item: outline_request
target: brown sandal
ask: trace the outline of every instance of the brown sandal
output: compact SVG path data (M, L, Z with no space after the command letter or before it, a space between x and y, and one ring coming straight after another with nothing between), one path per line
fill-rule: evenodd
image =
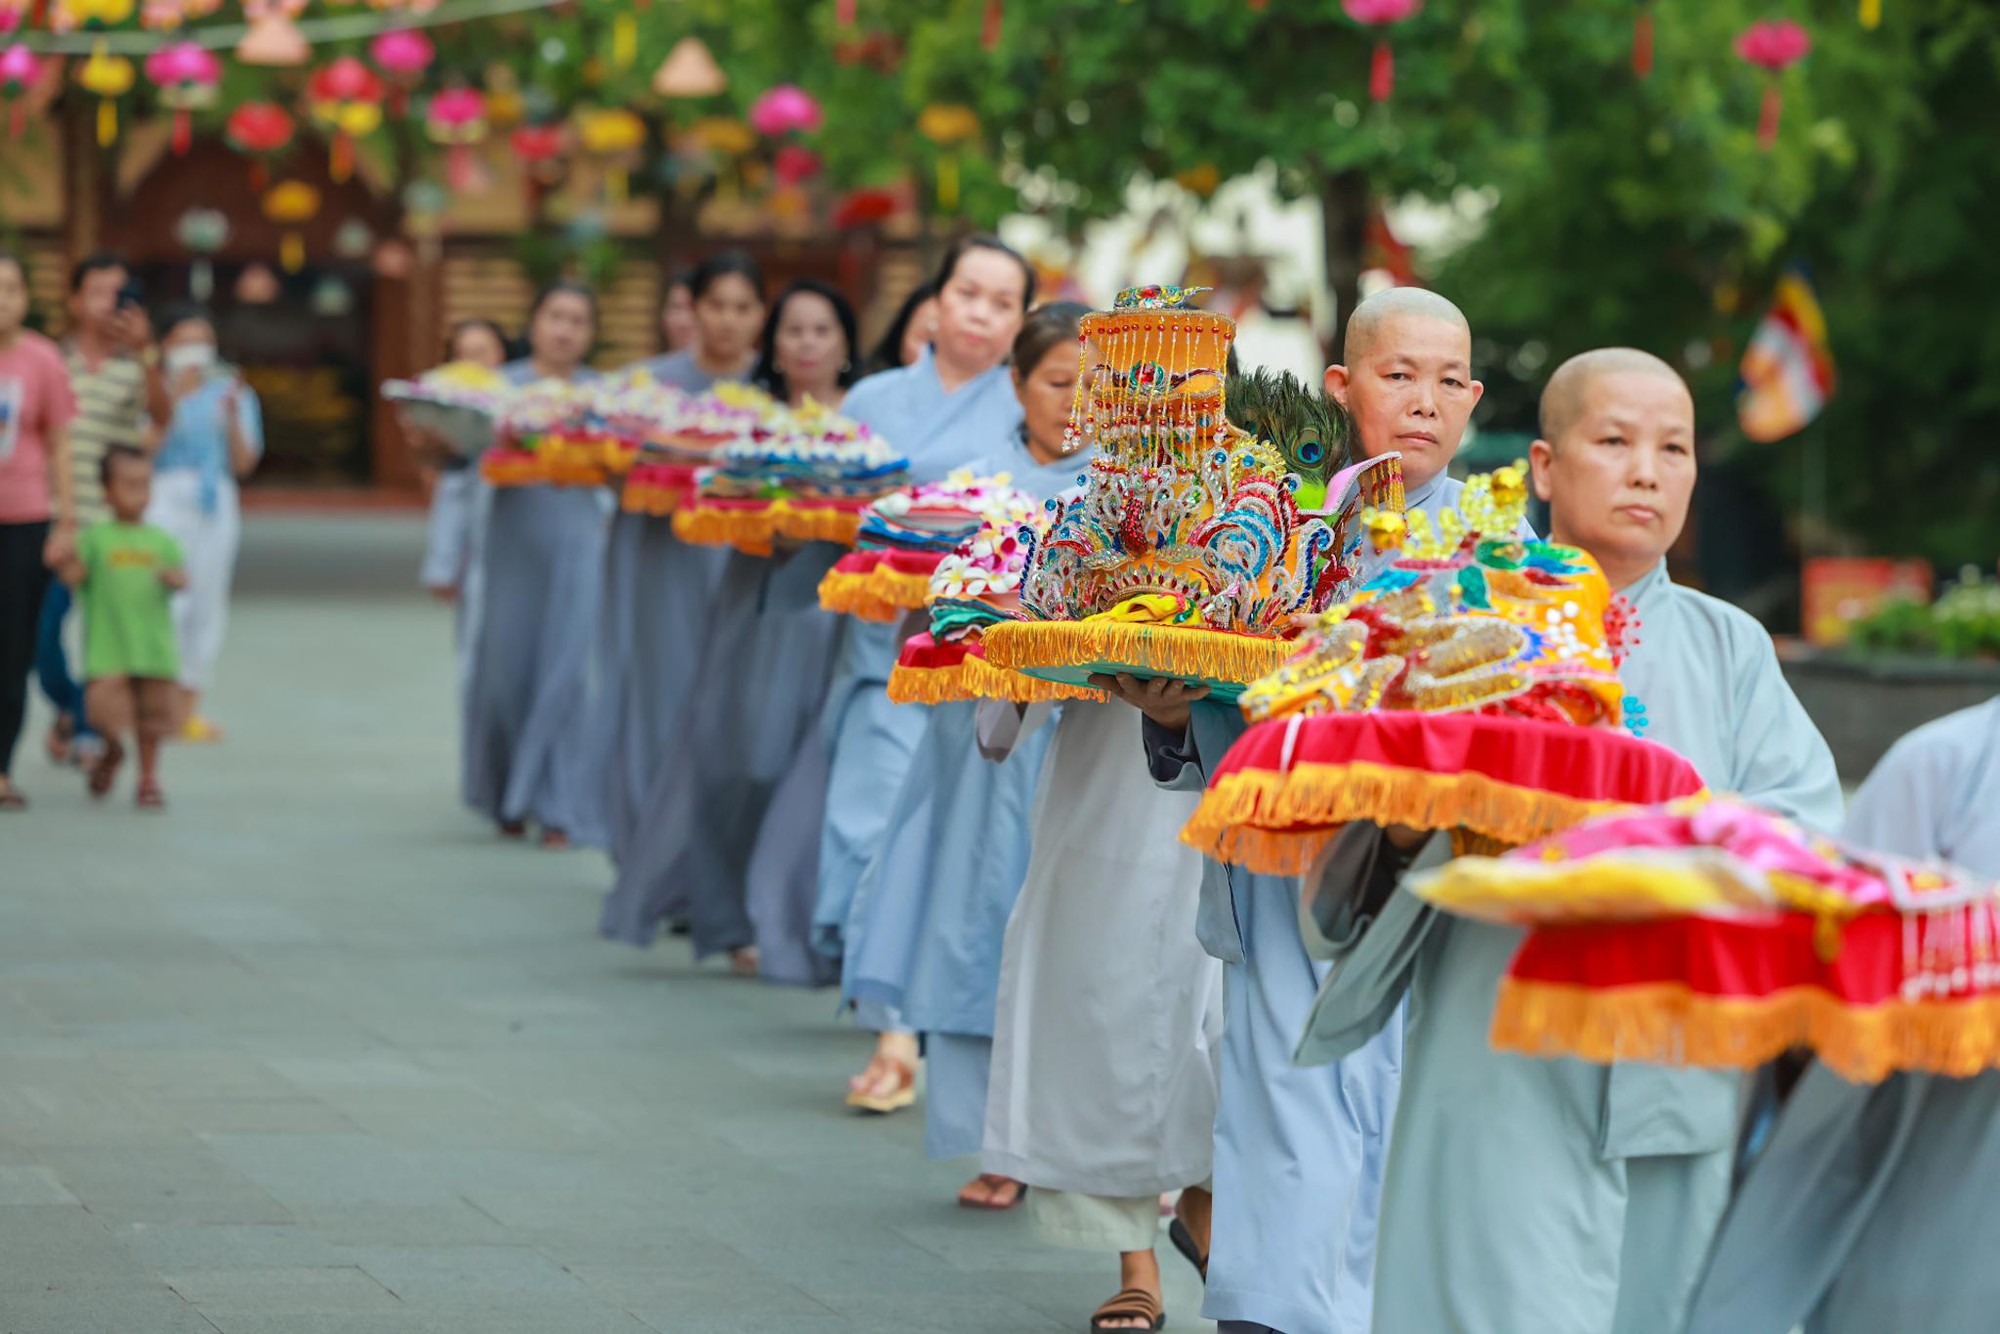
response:
M88 776L88 789L91 796L101 798L107 795L114 785L118 769L124 757L124 748L116 738L107 736L104 740L104 747L98 758L91 766Z
M1092 1315L1089 1329L1095 1334L1104 1331L1113 1334L1122 1329L1141 1329L1157 1331L1165 1326L1166 1318L1160 1299L1153 1294L1142 1289L1129 1288L1121 1291L1098 1308ZM1106 1322L1136 1320L1149 1322L1142 1325L1118 1325Z
M915 1070L909 1065L893 1058L882 1058L880 1063L894 1073L894 1084L888 1093L876 1093L874 1081L847 1094L846 1106L878 1114L890 1114L915 1104Z

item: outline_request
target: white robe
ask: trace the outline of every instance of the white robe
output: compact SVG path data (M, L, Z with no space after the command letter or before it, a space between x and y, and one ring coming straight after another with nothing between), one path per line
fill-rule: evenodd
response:
M1051 1189L1122 1198L1144 1197L1201 1183L1210 1176L1221 1014L1221 965L1202 951L1194 932L1201 857L1177 840L1197 797L1156 789L1136 763L1141 715L1123 704L1064 705L1037 798L1030 865L1004 938L982 1169Z

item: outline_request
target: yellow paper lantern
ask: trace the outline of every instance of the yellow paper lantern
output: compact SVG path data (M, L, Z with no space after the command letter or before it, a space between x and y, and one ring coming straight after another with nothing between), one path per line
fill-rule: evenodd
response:
M305 252L304 239L296 229L311 221L321 209L321 195L317 188L303 181L287 180L276 185L266 193L262 201L263 212L269 220L287 229L281 239L280 258L286 272L296 272L303 267Z
M962 104L933 103L922 109L917 122L918 133L941 149L937 172L937 193L940 207L948 211L956 209L960 195L960 146L978 137L981 128L978 117L971 108Z
M605 160L607 169L607 196L612 205L623 204L628 192L628 172L648 139L644 121L634 113L623 108L586 108L578 111L574 119L578 142L585 152Z
M80 68L76 77L79 85L99 98L96 122L96 136L100 147L107 147L115 141L117 134L117 111L115 99L131 90L136 78L136 71L132 62L124 57L110 55L101 42Z

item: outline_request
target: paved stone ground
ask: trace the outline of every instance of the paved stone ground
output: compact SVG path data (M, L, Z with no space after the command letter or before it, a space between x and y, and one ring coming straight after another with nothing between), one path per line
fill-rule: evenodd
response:
M407 591L419 530L409 518L255 520L214 714L231 730L225 746L168 752L166 816L134 812L127 787L100 809L38 756L39 718L16 767L36 809L0 824L0 1334L532 1334L935 1331L957 1333L1078 1329L1116 1277L1101 1260L1038 1247L1018 1215L986 1216L951 1206L965 1166L922 1161L918 1117L856 1120L836 1098L868 1044L835 1020L831 996L768 988L692 966L678 943L644 954L598 941L592 929L608 869L593 853L551 854L501 844L455 808L449 613ZM1191 1274L1165 1248L1174 1328L1201 1328Z

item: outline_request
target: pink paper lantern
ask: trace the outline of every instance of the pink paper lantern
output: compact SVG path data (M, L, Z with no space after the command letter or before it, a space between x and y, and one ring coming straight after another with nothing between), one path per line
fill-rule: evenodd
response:
M25 97L40 77L41 65L37 56L26 46L17 44L0 49L0 100L7 102L9 136L16 140L23 131L26 107Z
M172 149L176 155L185 155L191 144L191 114L194 109L214 104L222 72L220 61L212 52L192 42L181 41L158 48L145 57L144 68L146 76L158 89L161 103L172 110Z
M433 42L421 31L409 29L391 29L380 34L370 43L370 57L379 69L391 77L414 80L422 75L434 61L436 53Z
M1343 11L1352 19L1366 26L1384 27L1411 18L1421 8L1421 0L1342 0ZM1377 41L1371 59L1369 88L1371 100L1384 103L1392 95L1394 83L1394 61L1392 49L1386 37Z
M784 84L773 87L760 96L751 109L748 118L753 129L768 137L776 137L793 132L812 132L819 128L823 120L822 108L815 98L795 85Z
M426 111L426 134L433 142L447 148L446 179L453 193L470 193L480 180L480 173L471 149L486 138L488 127L485 96L473 88L460 86L444 90L431 98Z
M1754 23L1738 37L1734 47L1740 58L1767 71L1768 79L1763 98L1758 133L1759 147L1768 152L1775 146L1782 109L1782 91L1779 78L1783 71L1804 58L1811 49L1811 35L1799 24L1788 19Z

